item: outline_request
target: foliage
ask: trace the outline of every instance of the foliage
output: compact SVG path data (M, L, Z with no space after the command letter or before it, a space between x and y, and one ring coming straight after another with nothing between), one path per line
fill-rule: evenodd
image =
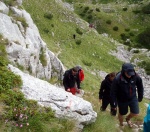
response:
M114 26L113 29L114 31L118 31L119 27L118 29L118 26Z
M142 44L142 47L145 47L150 49L150 28L147 28L147 29L138 35L137 38L138 42Z
M95 11L100 12L100 9L98 8L95 9L97 10Z
M44 17L48 19L52 19L53 17L54 16L50 13L46 13L45 12Z
M28 26L28 25L24 17L15 17L16 20L21 22L24 28L26 29Z
M113 22L111 20L107 20L106 22L107 24L111 24Z
M140 62L139 61L138 65L144 68L146 72L147 75L150 75L150 60L148 61L144 61L144 60Z
M76 34L77 33L81 35L84 33L78 28L76 30Z
M16 0L4 0L4 2L6 5L13 6L17 5Z
M39 59L44 67L45 65L46 67L47 63L45 52L43 48L41 48L41 50L40 54Z
M123 11L127 11L127 8L125 7L123 7Z
M142 8L142 12L146 14L150 14L150 2L149 4L145 6Z
M76 44L79 45L81 44L81 40L77 39L79 40L76 40Z
M22 81L20 77L20 76L14 74L5 67L0 67L0 77L1 77L0 81L0 85L3 90L10 89L17 87L20 87L22 85ZM1 90L0 92L2 92Z

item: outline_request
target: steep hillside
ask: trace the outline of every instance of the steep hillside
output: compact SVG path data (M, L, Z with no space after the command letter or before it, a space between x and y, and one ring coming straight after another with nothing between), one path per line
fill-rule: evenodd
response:
M118 42L113 39L112 36L117 40L119 33L115 31L111 30L113 26L108 30L106 27L110 21L106 24L104 20L108 20L114 16L109 15L103 11L103 13L97 16L95 18L103 16L101 21L98 20L97 23L106 25L105 26L101 26L97 29L89 27L89 23L91 22L86 19L81 19L80 13L82 13L83 6L88 7L91 9L95 8L97 14L99 7L101 10L105 6L122 9L118 6L114 4L111 6L111 4L105 5L95 5L90 1L85 5L82 3L74 3L74 5L66 3L64 3L60 0L23 0L23 5L18 8L24 9L31 14L32 18L34 22L37 26L39 30L40 34L42 38L46 43L49 49L54 52L63 63L67 69L72 67L76 65L81 65L85 72L85 79L81 87L85 92L83 98L91 102L93 108L98 114L96 122L90 125L86 126L83 130L84 132L88 131L97 132L99 131L104 132L110 131L115 132L116 130L117 118L110 116L109 111L103 112L99 112L98 96L99 88L101 80L100 72L105 74L113 71L118 72L124 60L120 61L115 57L111 55L112 51L116 51ZM31 100L27 101L23 96L23 95L19 93L17 88L11 89L8 91L0 87L1 93L1 102L6 102L11 109L7 112L11 115L6 115L12 118L12 122L7 126L6 122L8 121L7 119L5 123L0 119L0 125L4 128L1 130L12 129L9 131L15 131L16 127L12 127L13 119L16 120L16 116L13 111L15 111L19 113L23 111L22 103L26 104L29 108L27 113L30 118L31 125L29 125L29 131L36 131L45 132L49 131L66 132L78 132L74 127L74 123L69 121L65 119L61 120L54 117L54 113L50 109L44 108L39 108L35 102ZM143 111L138 118L134 120L142 122L146 111L144 103L149 101L145 100L140 105L140 110ZM16 0L9 0L5 3L11 8L12 5L15 5ZM21 104L20 108L16 111L17 110L12 108L17 104L18 107L19 102ZM22 131L26 132L27 129L17 128L18 132ZM0 102L0 111L3 111L4 106ZM49 81L52 83L57 83L58 79L54 81L53 78ZM0 43L4 45L2 39L3 41L3 36L0 36ZM115 27L115 22L118 18L114 18L113 23ZM5 49L1 46L1 53ZM11 79L7 82L11 81L11 86L13 81ZM127 126L126 131L130 131ZM69 0L66 2L74 2ZM116 26L120 26L118 22ZM11 17L11 10L9 14ZM92 22L95 26L94 20ZM78 9L82 6L81 10ZM90 15L90 20L92 20ZM5 75L8 76L8 73ZM75 7L75 11L73 10Z
M143 1L130 2L130 3L126 1L120 2L122 1L111 2L110 0L111 3L104 4L100 2L96 4L92 4L88 2L86 3L88 4L78 2L73 4L75 7L75 12L82 18L90 23L92 23L96 29L100 34L105 33L109 34L112 37L122 43L129 46L134 47L138 47L143 48L145 47L149 49L150 47L150 40L145 36L149 36L149 34L145 32L149 32L149 24L150 18L149 14L150 10L150 5L148 1L147 0L143 0ZM142 32L145 31L144 33Z
M99 84L99 78L96 77L92 75L90 71L95 72L95 74L100 70L108 72L113 71L118 71L122 62L121 62L111 55L108 53L112 50L115 50L115 45L113 41L112 43L110 39L99 34L98 34L96 30L94 29L89 28L88 23L85 21L81 19L73 12L69 9L65 9L61 2L59 1L57 2L53 0L48 0L50 1L45 0L41 2L40 0L35 1L29 0L27 1L25 0L23 4L25 9L30 13L35 23L38 27L42 37L47 44L50 50L52 50L60 59L67 68L69 68L73 66L78 64L83 66L87 75L85 83L87 89L90 86L91 82L91 76L96 79L92 79L94 85L92 87L96 88ZM73 38L73 34L75 34L77 38L73 39Z

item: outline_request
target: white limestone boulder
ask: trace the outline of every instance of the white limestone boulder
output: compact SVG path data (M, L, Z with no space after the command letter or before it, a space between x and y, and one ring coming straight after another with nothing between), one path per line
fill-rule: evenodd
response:
M27 99L32 99L37 101L40 105L48 107L51 107L55 112L56 117L61 118L67 118L72 119L76 121L78 125L82 126L95 122L97 115L98 114L94 111L93 110L91 103L79 97L75 96L61 88L52 85L46 81L41 80L23 72L16 68L11 65L8 65L9 69L15 73L15 74L20 75L23 81L22 91Z

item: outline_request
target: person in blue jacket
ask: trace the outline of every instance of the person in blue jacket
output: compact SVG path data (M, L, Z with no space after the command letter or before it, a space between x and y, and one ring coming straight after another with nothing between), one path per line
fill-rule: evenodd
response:
M144 118L144 125L143 123L144 132L150 132L150 105L149 103L147 110L147 114Z
M118 115L119 123L120 121L120 126L123 126L123 122L124 116L125 115L128 113L128 107L130 108L130 112L126 117L126 121L129 127L132 127L133 125L131 121L131 118L138 116L139 112L139 106L138 102L141 102L143 98L143 92L144 90L142 80L140 76L136 73L132 64L130 63L125 63L122 65L122 69L120 73L118 73L113 81L110 94L113 101L115 102L117 101L119 111ZM116 107L114 104L114 108Z

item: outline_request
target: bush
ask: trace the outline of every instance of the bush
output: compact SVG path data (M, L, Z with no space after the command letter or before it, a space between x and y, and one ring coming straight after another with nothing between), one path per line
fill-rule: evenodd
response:
M84 33L78 28L76 28L76 32L81 35Z
M133 13L137 14L141 12L141 10L136 10L132 11Z
M81 44L81 40L76 40L76 44L79 45Z
M54 16L50 13L46 13L45 12L44 17L48 19L52 19L53 17Z
M113 29L114 31L118 31L119 28L116 26L114 26Z
M49 29L45 28L42 30L46 33L49 33L50 32Z
M127 11L127 8L125 7L123 7L123 11Z
M89 10L89 7L85 7L84 9L85 11Z
M92 15L88 15L87 17L88 19L92 19L94 17Z
M42 47L41 49L41 53L40 51L39 59L41 62L43 66L47 66L47 62L44 49Z
M14 74L5 67L0 67L0 75L1 79L0 80L0 84L3 89L3 90L10 89L17 87L20 87L22 85L22 81L20 77L20 76Z
M131 30L129 28L125 28L125 31L128 32Z
M134 36L134 33L130 32L129 34L130 36Z
M137 37L138 42L147 48L150 48L150 28L147 28L144 32L140 33Z
M79 15L82 17L86 16L85 15L85 13L80 13Z
M54 24L51 24L51 27L54 27Z
M139 53L141 51L137 50L134 50L133 53Z
M6 5L13 6L17 5L17 2L14 0L4 0L4 2Z
M113 22L111 20L107 20L106 22L107 24L111 24Z
M148 61L143 61L139 63L139 67L140 66L145 69L145 70L148 76L149 74L150 76L150 62Z
M150 14L150 2L149 4L145 6L142 8L142 12L146 14Z
M89 14L93 12L93 9L92 9L88 11Z
M100 12L100 9L98 8L95 9L97 10L95 11Z

